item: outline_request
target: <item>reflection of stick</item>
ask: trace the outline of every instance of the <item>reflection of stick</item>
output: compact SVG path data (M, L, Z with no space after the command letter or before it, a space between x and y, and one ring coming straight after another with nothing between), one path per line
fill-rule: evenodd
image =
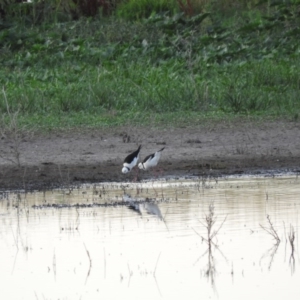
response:
M287 244L286 231L285 222L283 220L284 230L286 242Z
M16 264L17 257L19 250L18 248L17 250L14 261L12 270L11 275L14 273L15 264Z
M56 257L55 250L54 248L53 261L53 270L54 276L56 279Z
M271 267L274 260L275 255L279 246L279 243L276 243L276 244L271 247L273 248L271 248L261 257L260 261L264 258L268 256L270 256L270 261L268 267L269 270L271 270Z
M15 242L15 244L17 248L17 250L19 250L18 243L18 241L15 236L12 228L11 227L13 237Z
M76 229L79 230L80 220L80 215L77 207L76 210L77 214L76 223Z
M161 251L158 256L157 260L153 274L153 277L156 277L156 271L158 263L161 253Z
M106 278L106 258L105 247L104 250L104 278Z
M89 269L87 275L85 283L86 283L91 271L92 263L92 262L89 252L86 247L84 243L84 246L88 256L90 265L89 264Z
M158 283L155 276L154 278L155 282L160 295L162 298L162 294L159 287Z
M169 232L169 229L166 222L165 218L168 212L168 207L165 214L162 218L162 220L166 227Z
M165 218L168 212L169 208L167 208L167 209L164 216L163 215L163 220L165 220Z
M215 238L218 234L220 230L225 222L227 218L227 216L225 217L223 221L217 229L218 230L213 230L213 226L215 225L217 219L214 215L214 208L213 201L209 206L209 214L205 216L204 223L199 220L200 223L206 228L207 232L207 236L206 238L202 236L193 228L192 228L196 234L202 238L203 239L201 240L206 242L208 246L207 250L200 256L194 264L195 265L203 256L207 254L208 256L208 263L207 268L205 271L205 276L209 279L212 286L214 290L216 289L215 282L215 276L216 272L215 261L213 254L213 250L216 249L219 251L226 261L228 261L216 243L214 243L213 238Z
M227 215L226 215L223 221L220 225L219 228L215 231L214 232L212 235L211 239L216 236L222 227L225 222L227 218Z
M130 269L128 262L127 264L128 269L129 273L130 278L131 277L133 273Z
M155 192L156 198L158 195L158 194L155 188L154 187L154 182L152 182L152 187Z
M289 240L292 250L291 256L294 256L294 248L295 250L294 245L295 235L295 231L292 225L290 225L290 230L289 237L288 235Z
M294 252L295 248L294 245L295 235L295 231L292 225L290 225L290 230L288 238L291 246L292 251L291 253L289 262L291 266L292 273L294 273L295 269L295 263Z
M130 285L130 283L131 277L133 273L130 269L129 264L127 264L129 273L128 288Z
M211 248L209 245L208 252L208 267L206 271L206 276L211 279L211 285L213 286L215 285L214 276L216 272L215 265L215 263Z

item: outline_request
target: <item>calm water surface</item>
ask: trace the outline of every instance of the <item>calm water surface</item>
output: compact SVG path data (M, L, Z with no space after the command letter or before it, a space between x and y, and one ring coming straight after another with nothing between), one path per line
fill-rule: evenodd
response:
M0 262L1 294L4 299L252 299L300 299L299 239L300 180L295 176L286 177L242 178L230 178L218 180L182 180L116 185L107 184L87 185L79 189L49 191L29 194L19 193L2 193L0 203ZM136 211L124 205L60 208L36 208L32 207L48 204L100 204L121 201L125 191L134 199L157 198L156 202L136 205ZM279 244L267 231L271 230L267 215L280 239ZM208 236L208 219L212 220L210 248L207 242Z

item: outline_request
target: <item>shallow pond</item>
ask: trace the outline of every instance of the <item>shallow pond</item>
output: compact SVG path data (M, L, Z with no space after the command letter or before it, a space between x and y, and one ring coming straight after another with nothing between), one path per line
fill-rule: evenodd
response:
M4 299L213 299L293 299L300 298L299 244L300 180L295 176L274 177L248 177L219 179L175 180L126 184L108 184L86 185L78 189L58 190L33 193L2 193L0 203L0 262L1 294Z

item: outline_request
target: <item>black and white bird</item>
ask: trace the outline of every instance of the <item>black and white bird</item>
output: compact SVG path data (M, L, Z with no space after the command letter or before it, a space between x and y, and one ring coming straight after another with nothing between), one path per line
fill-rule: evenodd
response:
M124 160L122 171L122 173L126 174L127 173L129 172L136 166L139 159L139 154L141 147L141 145L140 145L137 150L127 156Z
M158 163L160 159L162 151L166 148L162 148L156 152L145 157L145 158L142 162L138 164L139 169L146 170L151 169L149 168L155 167Z

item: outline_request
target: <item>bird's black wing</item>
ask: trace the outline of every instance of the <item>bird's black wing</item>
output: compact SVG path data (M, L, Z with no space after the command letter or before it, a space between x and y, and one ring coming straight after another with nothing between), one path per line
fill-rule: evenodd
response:
M141 147L141 144L138 149L132 153L127 156L124 161L124 163L129 163L129 164L133 161L135 157L137 157L140 151Z
M145 160L144 158L143 163L147 162L149 160L154 159L152 158L156 155L155 154L156 153L151 154L145 157Z

